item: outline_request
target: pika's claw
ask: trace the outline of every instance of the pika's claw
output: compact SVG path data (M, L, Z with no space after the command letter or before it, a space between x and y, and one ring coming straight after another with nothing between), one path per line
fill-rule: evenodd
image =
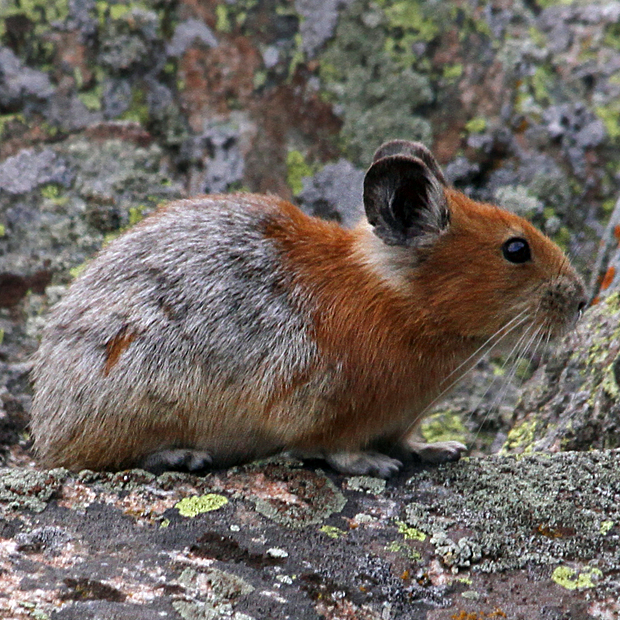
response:
M465 445L456 441L450 441L430 443L426 443L409 441L405 445L410 451L418 456L423 461L436 464L454 461L458 461L467 450Z
M153 453L144 458L140 463L140 467L151 472L158 474L168 470L181 470L191 472L200 471L207 468L212 463L212 458L209 452L189 449L165 449Z
M325 455L325 459L333 468L342 473L353 475L370 475L382 478L388 478L398 472L402 467L402 462L377 452L340 452Z

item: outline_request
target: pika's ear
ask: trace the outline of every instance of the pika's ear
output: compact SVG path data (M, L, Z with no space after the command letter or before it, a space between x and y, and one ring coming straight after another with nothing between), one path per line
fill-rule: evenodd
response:
M420 159L403 155L392 155L380 159L374 162L367 172L364 181L364 203L367 217L375 232L386 244L412 246L434 239L449 226L450 214L442 185L426 164Z
M393 155L404 155L420 159L429 169L435 177L442 185L447 186L448 184L438 163L427 147L421 143L404 140L393 140L383 144L375 153L373 159L373 163L385 157Z

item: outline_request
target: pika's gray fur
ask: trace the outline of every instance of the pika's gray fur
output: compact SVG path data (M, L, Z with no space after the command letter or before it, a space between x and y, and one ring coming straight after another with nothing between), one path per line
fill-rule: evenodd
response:
M44 462L98 463L102 449L107 452L105 460L118 467L162 447L183 447L191 437L204 437L202 448L227 460L237 455L252 456L253 445L270 452L286 441L286 421L261 427L248 423L245 387L251 384L251 401L266 402L297 376L305 373L316 357L316 347L308 336L309 317L291 295L288 279L273 243L261 233L270 215L263 205L254 208L250 197L237 195L175 202L133 229L96 257L83 275L77 279L51 314L35 359L34 376L36 391L33 406L33 428ZM131 337L131 355L121 355L107 374L103 371L111 341ZM89 454L70 454L76 433L88 437ZM203 432L185 426L190 412L202 411ZM149 437L148 425L169 435ZM210 415L208 409L218 410L218 416Z

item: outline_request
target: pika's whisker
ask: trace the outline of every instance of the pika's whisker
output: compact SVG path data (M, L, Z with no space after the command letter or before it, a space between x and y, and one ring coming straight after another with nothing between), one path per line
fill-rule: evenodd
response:
M482 429L493 411L497 410L498 413L512 383L518 369L518 362L527 352L531 345L538 336L542 328L543 327L532 328L532 333L528 329L517 344L513 349L502 366L502 371L510 360L512 362L512 366L505 378L504 384L498 394L488 408L482 423L479 425L473 440L474 444ZM495 378L489 386L475 408L472 413L479 407L490 388L494 384Z
M450 373L446 377L442 383L446 381L456 373L480 352L484 350L484 353L482 357L491 350L513 331L525 322L529 317L522 317L530 309L526 308L517 315L503 327L498 330L491 336L473 353ZM489 347L489 343L496 338L498 340ZM516 321L518 321L515 325L511 325ZM506 328L511 328L506 331L505 332ZM524 320L518 320L522 318Z
M510 361L517 358L517 356L513 356L517 350L529 335L529 326L519 338L505 358L500 368L499 373L495 375L482 395L478 400L477 405L470 411L470 418L481 404L490 390L497 380L504 376L504 370Z
M508 325L520 317L522 318L508 330L501 335L488 349L486 348L489 342L496 338L507 326L503 327L486 340L484 344L480 347L461 364L446 379L453 375L457 371L470 361L476 355L482 351L482 353L475 359L473 363L460 374L445 388L440 393L432 402L427 405L419 415L422 417L433 407L457 384L467 375L469 371L491 351L496 346L505 338L509 336L512 332L528 320L528 316L522 316L528 310L524 310L507 324ZM413 422L409 428L412 428L417 422L419 418ZM523 334L518 341L520 342L523 337Z

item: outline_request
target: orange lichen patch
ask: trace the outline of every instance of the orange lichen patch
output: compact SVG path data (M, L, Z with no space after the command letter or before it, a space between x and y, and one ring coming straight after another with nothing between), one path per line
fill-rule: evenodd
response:
M619 224L615 226L613 232L614 236L620 245L620 224Z
M482 620L496 618L507 618L506 614L501 609L497 608L494 611L486 614L483 612L467 612L462 610L457 614L453 614L451 617L452 620Z
M483 620L485 616L476 612L467 612L462 610L457 614L453 614L451 617L452 620Z
M137 333L129 331L128 327L126 325L118 332L116 336L106 343L106 361L104 369L104 375L108 375L117 362L121 355L130 345L136 337Z
M261 64L261 56L248 39L242 36L235 36L221 41L217 48L190 47L180 59L179 74L184 83L181 96L189 117L189 123L196 131L201 130L206 115L216 113L225 114L229 112L231 103L246 105L254 90L254 73Z
M74 76L78 71L81 83L87 86L91 85L93 79L92 60L89 56L89 48L83 43L82 38L77 31L71 32L55 33L54 37L56 40L55 50L56 50L54 66L56 68L55 75L56 80L60 81L64 74Z
M598 304L600 302L600 298L601 297L597 296L591 301L591 306Z
M172 496L161 498L153 494L142 492L133 492L124 498L120 498L112 503L123 510L124 513L140 522L153 523L167 510L175 506L178 500L177 496Z
M575 531L573 528L569 528L561 526L555 527L550 527L546 525L540 524L536 529L537 532L548 538L563 538L570 537L575 535Z
M603 279L600 286L601 290L606 290L612 283L616 274L616 270L614 266L610 266L607 270Z
M107 121L102 121L85 129L85 134L89 137L96 140L105 140L116 139L128 142L132 142L141 147L148 147L153 141L152 135L148 132L137 122L131 122L125 121L121 122Z

